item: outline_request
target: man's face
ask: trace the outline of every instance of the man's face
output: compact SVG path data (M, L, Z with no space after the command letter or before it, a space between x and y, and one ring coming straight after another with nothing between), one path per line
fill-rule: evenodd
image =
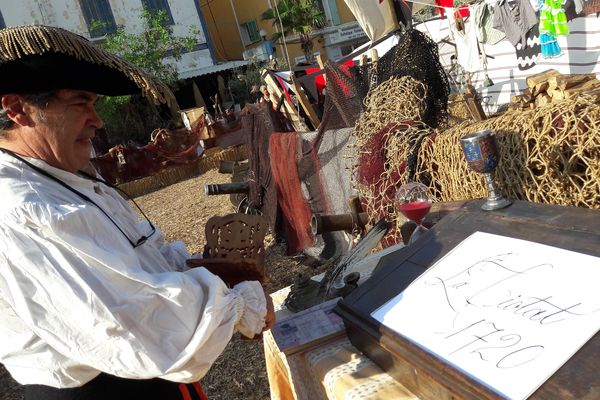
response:
M47 107L39 108L32 115L34 122L35 132L27 138L28 144L36 153L39 157L53 166L67 171L74 172L84 167L90 160L92 145L91 140L95 135L95 130L102 127L103 123L93 107L98 97L95 93L76 90L58 90L54 99L48 103Z

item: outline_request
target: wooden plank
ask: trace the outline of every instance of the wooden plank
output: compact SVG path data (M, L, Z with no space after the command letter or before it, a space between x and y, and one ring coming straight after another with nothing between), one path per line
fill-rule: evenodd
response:
M487 117L481 105L480 101L477 100L477 93L475 89L472 85L467 85L464 90L464 94L465 94L464 98L468 109L472 117L476 121L481 121L486 119Z
M529 88L524 89L522 93L522 97L525 102L530 102L534 100L534 96L533 96L531 88L527 87Z
M586 92L581 93L582 96L588 96L592 101L597 103L600 102L600 88L599 88Z
M320 120L314 109L310 103L308 99L300 85L294 80L292 80L292 85L298 101L300 103L315 129L320 125Z
M376 48L372 48L370 51L370 54L371 62L374 63L378 62L379 58L379 56Z
M535 99L534 103L536 107L541 107L551 103L552 99L549 95L542 93L541 92Z
M296 122L300 121L300 117L298 113L293 104L290 103L285 94L281 89L278 83L272 74L268 70L264 69L262 72L262 78L267 84L269 91L271 94L271 99L275 105L279 100L282 100L285 110L289 117L292 122Z
M524 102L524 98L523 95L513 95L511 98L511 102L514 103L522 103Z
M573 75L565 75L553 76L548 79L548 91L554 90L558 89L562 91L573 87L578 86L588 81L596 78L595 74L575 74Z
M317 57L317 62L321 70L324 70L326 61L327 61L327 57L325 55L321 54L320 53ZM323 74L323 77L326 83L326 74Z
M532 90L532 94L536 95L541 92L546 90L548 87L548 81L551 77L560 75L560 73L554 69L550 69L541 73L529 76L526 80L527 86Z
M590 80L586 82L581 85L570 88L563 91L564 96L567 100L581 94L582 93L593 90L600 87L600 81L593 79L595 80Z

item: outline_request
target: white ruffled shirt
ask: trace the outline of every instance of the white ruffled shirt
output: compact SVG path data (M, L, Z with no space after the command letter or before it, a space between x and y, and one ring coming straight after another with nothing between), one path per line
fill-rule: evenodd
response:
M219 278L203 268L188 269L184 263L190 256L182 242L167 244L159 229L142 245L135 249L98 208L17 160L0 152L0 361L20 384L41 384L63 388L80 386L103 372L125 378L145 379L158 377L172 381L190 383L198 380L205 374L237 330L249 338L263 330L266 312L264 292L258 282L243 282L230 289ZM27 159L90 198L105 210L134 243L142 236L151 233L147 221L139 221L136 213L116 191L104 185L50 166L41 160Z

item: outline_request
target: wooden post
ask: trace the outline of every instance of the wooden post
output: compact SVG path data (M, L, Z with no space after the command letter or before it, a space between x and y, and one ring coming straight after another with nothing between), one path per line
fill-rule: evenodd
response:
M325 64L327 60L326 56L319 54L317 57L317 61L320 69L323 70L324 70L325 66ZM323 76L326 83L326 74L323 74Z
M373 47L370 51L370 54L371 62L374 63L378 62L379 58L377 50L374 48Z
M377 85L378 81L377 76L377 65L379 58L377 50L373 47L370 51L371 63L370 67L368 70L369 88L373 88Z
M359 65L362 66L367 64L368 62L368 58L366 54L362 54L359 61Z
M288 99L285 97L285 93L280 88L278 83L271 73L267 70L265 68L262 72L262 77L266 83L273 100L273 94L278 100L283 102L283 107L286 115L291 121L296 131L300 132L304 131L308 131L308 129L301 119L294 105L290 103ZM274 105L277 102L273 102Z
M292 85L298 101L300 103L315 129L320 125L320 120L312 106L309 101L302 88L293 78L292 81Z
M467 85L464 90L464 99L466 103L468 109L472 117L476 121L481 121L486 119L487 117L482 107L480 102L476 99L477 93L472 85Z

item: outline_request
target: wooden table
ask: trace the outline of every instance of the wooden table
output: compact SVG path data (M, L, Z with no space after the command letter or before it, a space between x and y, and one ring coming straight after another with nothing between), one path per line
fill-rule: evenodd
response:
M350 342L347 336L343 334L327 342L301 352L287 356L279 350L270 332L265 332L263 336L266 363L272 400L312 400L325 399L348 400L415 400L419 399L383 371L367 357L358 351ZM399 247L389 248L367 258L350 269L361 273L360 285L368 277L380 258L398 249ZM278 318L292 314L282 305L290 290L290 286L271 294ZM320 276L313 279L319 280Z

